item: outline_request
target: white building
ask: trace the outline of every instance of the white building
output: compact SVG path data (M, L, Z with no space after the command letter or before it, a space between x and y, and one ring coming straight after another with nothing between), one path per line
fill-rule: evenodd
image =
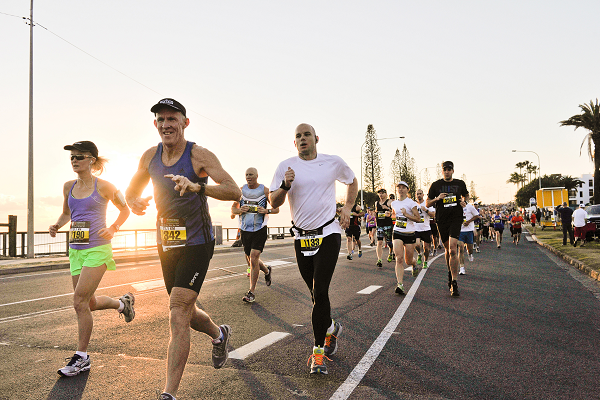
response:
M594 194L593 175L591 174L583 174L579 179L583 182L580 187L571 190L569 194L569 202L571 206L577 206L580 204L592 204L593 194Z

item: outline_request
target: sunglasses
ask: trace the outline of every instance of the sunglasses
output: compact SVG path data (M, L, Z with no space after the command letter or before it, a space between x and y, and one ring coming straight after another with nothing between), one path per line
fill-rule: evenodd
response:
M94 158L93 156L85 155L71 155L70 158L71 161L75 159L79 161L81 161L85 159L86 158Z

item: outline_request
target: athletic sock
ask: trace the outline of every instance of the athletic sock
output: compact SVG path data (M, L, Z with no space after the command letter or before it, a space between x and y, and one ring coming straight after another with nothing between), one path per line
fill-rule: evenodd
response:
M118 312L122 312L123 311L125 306L123 302L120 299L119 302L119 306L117 310Z
M83 358L83 359L87 359L88 355L87 357L87 352L77 351L74 353L76 354Z
M327 334L332 334L334 332L335 328L335 324L333 318L331 324L331 325L327 330Z

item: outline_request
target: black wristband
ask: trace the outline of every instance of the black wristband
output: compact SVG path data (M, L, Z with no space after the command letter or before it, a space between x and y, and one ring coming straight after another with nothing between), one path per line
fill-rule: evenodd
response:
M291 188L291 186L285 186L285 180L282 180L282 182L280 186L280 188L286 191L289 191Z
M205 193L206 188L206 184L204 183L199 183L200 187L200 191L196 194L200 195L204 195Z

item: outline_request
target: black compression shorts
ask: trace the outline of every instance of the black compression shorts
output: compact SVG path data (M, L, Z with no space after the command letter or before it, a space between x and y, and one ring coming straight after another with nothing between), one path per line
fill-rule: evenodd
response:
M207 272L210 260L214 252L215 240L206 244L196 245L174 248L168 251L163 251L162 246L158 245L159 256L161 263L163 273L163 277L167 291L170 294L173 287L187 288L199 293Z
M459 237L463 220L462 216L457 217L459 218L449 219L450 220L437 221L437 227L441 238L442 244L448 241L450 237L457 239Z
M245 254L250 257L251 250L254 249L262 252L264 248L265 243L267 239L267 226L265 226L259 230L254 232L246 231L241 230L241 238L244 249Z

